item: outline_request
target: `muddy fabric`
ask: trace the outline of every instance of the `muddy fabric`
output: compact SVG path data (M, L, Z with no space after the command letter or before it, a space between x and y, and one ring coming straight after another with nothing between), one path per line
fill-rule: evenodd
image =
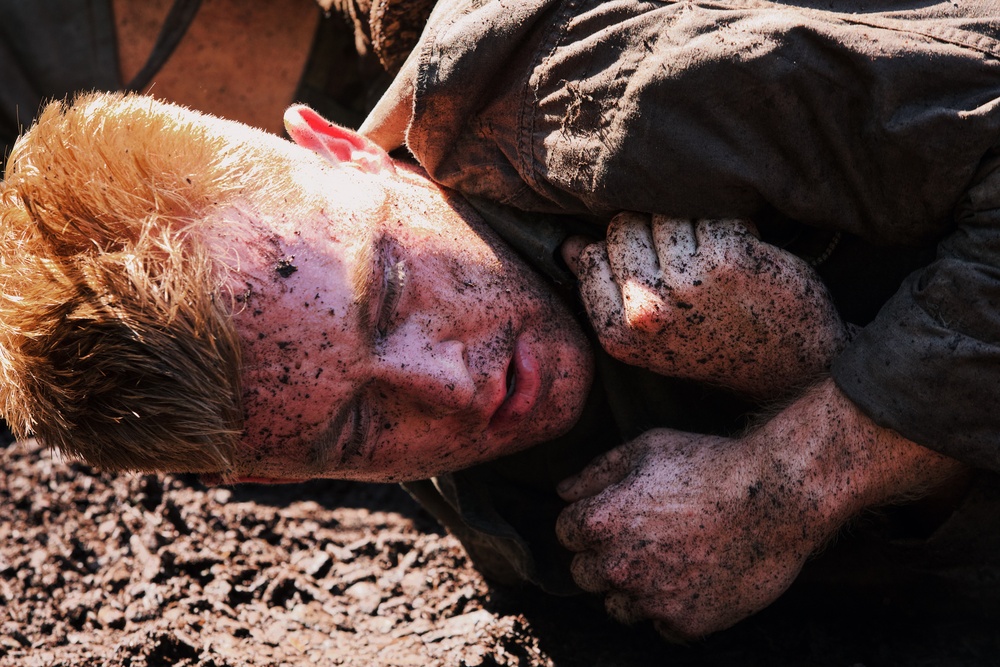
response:
M434 5L434 0L376 0L371 7L370 20L372 46L386 70L393 73L398 72L406 58L417 43L423 27Z
M1000 133L1000 25L992 2L926 3L832 1L800 4L740 0L662 2L574 0L534 0L518 3L449 1L439 2L418 47L420 61L408 146L434 179L454 188L528 210L569 213L604 218L625 208L685 217L724 216L791 220L814 229L843 232L877 245L940 244L938 258L911 277L836 363L833 371L841 388L875 420L920 443L980 467L1000 470L1000 321L992 314L1000 300L1000 228L993 214L995 187L984 182L993 168L979 165L991 154Z
M346 18L353 31L358 52L363 55L373 51L386 72L396 73L416 44L425 23L434 5L436 0L318 0L321 6Z
M853 345L835 362L836 377L842 389L872 417L917 441L974 465L996 471L1000 468L1000 440L998 436L1000 389L1000 264L1000 156L988 156L956 210L954 231L939 244L937 257L925 268L909 276L895 296L884 306L875 322L861 330Z
M420 61L408 147L434 178L455 189L526 211L571 214L598 237L610 215L622 208L689 217L732 216L754 218L767 240L804 257L817 267L842 314L862 332L835 365L841 389L881 424L977 466L998 470L997 349L1000 327L985 309L1000 296L994 211L997 207L991 156L998 134L998 23L988 3L907 7L902 3L828 3L803 6L761 2L484 2L441 0L417 48ZM496 581L533 582L552 592L570 592L564 554L550 533L560 502L539 478L553 471L551 451L593 452L634 436L634 427L673 426L703 398L649 391L648 395L624 393L627 403L680 401L663 414L633 421L604 406L587 408L615 425L610 431L584 426L553 447L412 486L409 490L460 537L479 566ZM1000 494L996 475L982 471L968 493L947 501L890 510L856 522L851 536L807 568L805 580L858 584L941 579L946 589L978 590L1000 563ZM486 215L493 228L559 285L562 278L547 260L563 237L553 224L523 217L521 224ZM618 369L601 367L597 377L605 400L631 386ZM739 423L739 409L731 403L720 422L692 429L718 432Z

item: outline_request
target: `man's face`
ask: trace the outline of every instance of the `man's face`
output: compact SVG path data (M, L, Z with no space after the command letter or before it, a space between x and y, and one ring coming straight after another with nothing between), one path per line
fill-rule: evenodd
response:
M586 341L564 306L466 207L413 170L373 173L325 165L301 148L310 174L302 195L307 204L293 212L280 200L262 210L231 210L222 227L248 222L257 232L228 240L238 255L233 283L242 304L235 321L243 339L246 433L235 473L243 480L268 481L329 477L388 482L423 478L509 453L563 433L578 419L590 384L592 363Z

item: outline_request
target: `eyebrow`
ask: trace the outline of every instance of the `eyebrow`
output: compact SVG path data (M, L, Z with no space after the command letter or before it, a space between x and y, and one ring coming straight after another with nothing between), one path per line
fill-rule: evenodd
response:
M342 432L346 425L353 408L353 400L348 400L343 403L327 427L314 441L311 453L311 463L317 471L325 471L330 461L330 454L341 439Z

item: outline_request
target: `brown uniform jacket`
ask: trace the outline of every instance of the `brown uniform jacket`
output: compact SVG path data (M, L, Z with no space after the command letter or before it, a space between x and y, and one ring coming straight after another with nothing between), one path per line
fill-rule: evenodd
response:
M526 0L522 2L447 0L439 2L417 48L418 68L408 146L434 179L453 188L523 209L590 216L599 221L624 208L684 217L739 217L757 219L766 231L777 219L889 249L882 256L908 252L906 246L936 246L936 252L899 286L877 313L835 363L833 373L841 389L874 419L919 443L980 467L1000 471L1000 186L994 173L1000 122L1000 8L988 0L916 3L887 0L782 3L751 0L675 1ZM868 272L871 255L861 255L856 271Z
M1000 176L995 176L1000 120L1000 7L987 0L960 3L832 0L823 2L579 0L440 0L416 48L413 118L407 130L407 146L435 180L460 191L523 210L579 216L600 228L615 211L634 210L685 217L741 217L755 220L766 238L821 263L818 268L846 319L862 328L832 369L840 388L880 424L979 468L1000 471ZM571 589L550 528L558 505L543 479L568 450L564 443L551 443L517 458L411 486L411 490L455 531L486 570L501 579L529 579L553 591ZM884 548L889 570L900 562L931 570L997 562L1000 547L996 476L984 474L965 504L931 535L900 531L900 521L888 520L864 554ZM700 399L683 390L684 406L654 418L655 406L636 418L611 405L612 440L631 436L636 428L677 424ZM611 367L600 370L607 399L641 386ZM669 400L669 391L646 394L646 403ZM596 430L587 430L576 442L593 446ZM526 470L538 479L525 483Z

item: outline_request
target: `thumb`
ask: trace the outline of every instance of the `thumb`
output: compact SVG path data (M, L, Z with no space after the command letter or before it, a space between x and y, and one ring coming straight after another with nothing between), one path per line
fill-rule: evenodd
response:
M587 497L596 495L607 487L620 481L626 476L631 469L634 457L633 443L626 443L596 458L579 473L564 480L557 485L557 493L568 502L575 502Z

